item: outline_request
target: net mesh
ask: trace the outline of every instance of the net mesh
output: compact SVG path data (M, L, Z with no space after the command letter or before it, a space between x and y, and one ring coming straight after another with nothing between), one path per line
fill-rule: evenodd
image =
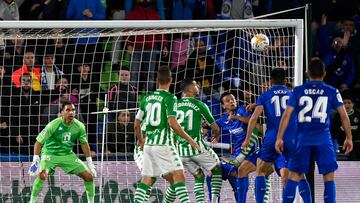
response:
M219 99L222 92L230 90L234 93L240 105L254 103L259 95L269 88L270 70L275 67L283 67L287 72L287 80L290 88L294 83L295 45L295 27L272 27L254 28L214 28L124 29L3 29L0 40L1 107L0 111L1 119L1 165L0 202L28 202L33 179L26 173L31 162L35 138L48 122L59 116L61 103L68 98L76 104L77 118L85 123L88 134L88 139L98 171L103 167L103 171L95 181L97 188L97 201L99 201L99 191L102 191L104 202L132 202L136 183L141 177L133 159L135 138L133 130L133 123L138 100L145 94L156 89L155 79L157 68L162 65L170 66L174 80L170 90L179 98L181 96L180 83L183 78L189 77L194 78L201 88L199 98L209 106L216 119L223 113ZM58 202L66 200L72 202L85 202L85 198L82 180L58 170L45 185L39 198L39 202ZM252 37L259 33L265 34L270 39L270 45L265 53L252 50L250 42ZM272 189L270 198L271 202L279 202L281 198L281 179L275 175L271 175ZM160 203L166 188L166 182L160 179L153 189L151 199ZM225 183L221 195L222 202L234 202L234 195L229 184ZM111 110L123 109L122 113L109 113L103 130L103 116L91 112L101 111L105 105ZM248 195L249 202L255 202L254 187L254 176L250 176L251 184ZM186 173L188 189L194 202L193 178ZM232 143L232 137L223 131L220 143ZM215 149L219 156L229 153L227 149ZM77 144L73 150L82 157L82 151ZM104 162L100 161L102 146L104 147ZM99 179L102 179L102 188L99 188ZM105 142L101 143L103 135ZM266 122L264 117L261 122Z

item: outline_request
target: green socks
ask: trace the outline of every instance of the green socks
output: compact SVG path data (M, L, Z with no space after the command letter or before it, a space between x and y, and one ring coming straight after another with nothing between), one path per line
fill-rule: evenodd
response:
M177 182L179 183L174 184L175 190L177 196L180 200L181 203L190 203L190 202L187 189L185 183L186 182Z
M94 203L95 189L95 185L93 181L91 182L84 181L85 188L87 196L88 203Z
M195 178L194 190L196 201L198 203L204 203L205 201L204 186L203 187L204 183L204 178L205 180L204 176L202 176L198 178Z
M33 185L31 193L31 196L30 203L35 203L43 187L44 181L39 178L40 177L37 177L34 182Z
M136 190L134 199L134 203L143 203L147 201L146 197L148 197L147 194L147 193L149 189L151 187L143 183L138 183Z
M165 197L163 201L163 203L173 203L175 201L176 197L175 186L173 185L169 185L166 192Z
M218 202L218 198L221 191L222 183L222 171L220 167L218 166L212 170L211 185L212 201L213 203L217 203Z

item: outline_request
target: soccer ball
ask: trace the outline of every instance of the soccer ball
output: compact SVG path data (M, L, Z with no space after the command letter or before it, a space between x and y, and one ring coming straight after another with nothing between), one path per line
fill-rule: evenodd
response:
M252 49L258 51L262 51L266 50L269 45L269 39L266 35L262 34L256 34L251 40L251 45Z

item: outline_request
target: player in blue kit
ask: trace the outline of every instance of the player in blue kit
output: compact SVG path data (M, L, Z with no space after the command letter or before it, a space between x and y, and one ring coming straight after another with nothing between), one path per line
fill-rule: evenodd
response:
M298 118L297 123L298 128L297 145L293 156L289 163L289 177L287 181L283 195L283 203L293 203L295 196L296 188L300 179L303 174L308 172L309 168L310 158L315 159L320 173L323 177L325 187L324 198L324 203L332 203L336 202L336 194L334 178L334 172L338 167L329 129L330 121L330 116L332 109L336 109L340 116L346 135L346 139L343 145L347 155L353 148L350 124L341 96L338 90L324 83L323 79L325 75L325 69L324 65L320 59L316 58L310 62L309 70L310 80L303 85L294 88L293 95L291 95L284 113L281 120L278 132L276 144L276 149L279 153L284 151L284 144L287 139L288 134L285 134L287 128L293 111Z
M254 137L253 136L250 143L248 149L244 150L241 149L241 146L246 137L247 125L251 115L251 113L247 112L245 106L239 106L238 108L234 95L229 92L226 92L221 95L220 101L225 112L216 122L223 130L227 130L231 134L233 142L233 153L231 154L240 165L237 170L237 176L236 183L232 180L232 175L228 175L230 183L234 187L236 184L236 189L234 188L236 195L237 202L246 202L246 196L249 184L248 174L256 170L256 166L257 152L258 148L256 143L257 141L257 133L253 133ZM230 171L223 167L223 176L225 171Z
M256 200L257 203L263 203L266 189L266 176L269 170L271 170L275 162L281 162L280 154L276 152L275 147L276 138L281 117L287 105L287 101L290 97L291 93L285 85L285 70L281 68L276 68L271 71L271 83L272 87L267 91L260 95L256 103L256 108L249 121L246 138L242 145L242 148L246 149L258 118L264 110L267 121L267 127L264 140L262 145L257 163L255 186ZM289 126L285 134L284 146L285 146L283 154L287 162L291 156L291 152L295 147L296 123L295 114L292 114L289 122ZM304 202L307 203L311 202L311 195L309 186L305 179L303 180L299 191L304 191L302 194ZM286 167L285 165L280 167ZM286 176L281 178L287 178Z

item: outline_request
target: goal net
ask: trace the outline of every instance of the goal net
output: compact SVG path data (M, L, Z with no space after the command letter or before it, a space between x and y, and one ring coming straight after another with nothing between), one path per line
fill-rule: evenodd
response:
M201 88L199 99L207 104L216 119L223 113L219 97L225 91L232 91L238 100L238 105L254 103L259 95L269 88L270 72L272 68L281 67L285 69L289 88L302 83L302 43L303 37L302 20L273 20L225 21L166 21L160 22L148 21L44 22L39 21L21 22L5 22L0 24L0 117L0 140L1 144L0 165L0 202L29 202L33 179L27 172L32 160L33 148L36 137L48 122L59 116L61 103L68 99L74 102L77 109L77 118L85 124L98 175L95 179L96 189L95 202L132 202L134 196L136 183L140 180L141 176L133 157L135 142L133 123L139 99L148 92L156 89L155 79L157 68L164 65L171 68L174 80L170 90L180 99L181 95L180 84L183 78L194 78ZM37 202L87 202L82 179L66 174L58 168L53 176L49 176ZM252 37L259 33L264 34L269 38L270 44L266 51L260 52L252 49L250 42ZM271 180L270 202L279 202L281 198L281 179L274 173ZM161 202L168 183L159 178L151 192L151 202ZM219 156L226 155L230 150L226 146L231 146L233 139L224 130L220 140L219 148L215 149ZM230 184L224 182L221 194L221 202L234 202L234 195ZM250 177L248 197L249 202L255 202L254 187L254 173ZM193 178L186 171L187 185L192 202L194 201ZM121 112L102 114L91 114L95 112L102 111L104 107ZM81 148L77 144L73 150L83 159ZM210 138L207 133L203 139ZM265 117L261 122L266 123Z

